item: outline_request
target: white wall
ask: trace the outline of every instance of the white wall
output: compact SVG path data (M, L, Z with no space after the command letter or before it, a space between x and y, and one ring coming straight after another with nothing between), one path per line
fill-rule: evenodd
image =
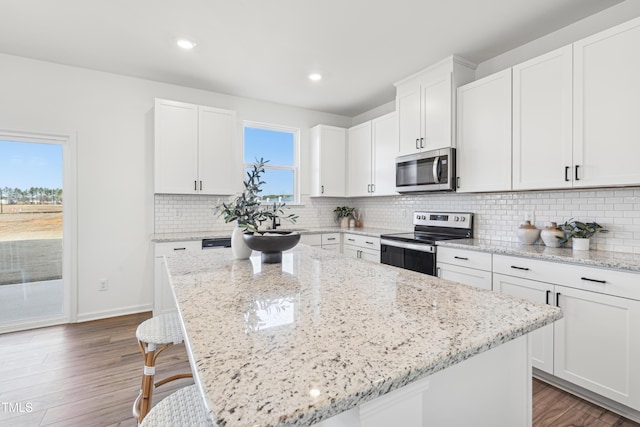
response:
M627 0L621 3L554 32L483 62L479 64L476 70L476 79L481 78L531 59L543 54L567 45L634 18L640 16L640 0Z
M301 128L301 145L306 148L309 128L319 123L348 127L352 123L350 118L209 92L0 54L0 95L0 129L57 133L77 135L78 252L77 266L78 286L78 320L85 320L150 309L152 301L152 249L150 238L153 232L153 106L155 97L237 110L239 121L252 120ZM99 278L109 279L109 291L97 292ZM302 182L302 192L308 192L308 176ZM308 152L301 151L303 167L308 161Z

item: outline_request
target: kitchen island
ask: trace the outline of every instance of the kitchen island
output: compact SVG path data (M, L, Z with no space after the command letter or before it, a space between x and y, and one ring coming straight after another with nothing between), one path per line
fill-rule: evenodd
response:
M387 425L422 426L428 418L430 425L528 425L531 421L531 369L527 333L561 318L560 309L442 280L435 277L355 259L299 244L293 251L283 254L283 264L261 264L259 255L248 260L233 260L229 249L192 254L176 254L167 258L167 269L183 325L191 365L210 417L220 426L278 426L301 425L370 427Z

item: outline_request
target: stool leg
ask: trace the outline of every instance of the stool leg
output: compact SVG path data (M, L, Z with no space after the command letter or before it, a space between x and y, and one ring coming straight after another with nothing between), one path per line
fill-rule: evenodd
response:
M151 408L152 398L154 385L155 367L155 345L148 345L144 360L144 370L142 379L139 412L139 422L141 422L147 414Z

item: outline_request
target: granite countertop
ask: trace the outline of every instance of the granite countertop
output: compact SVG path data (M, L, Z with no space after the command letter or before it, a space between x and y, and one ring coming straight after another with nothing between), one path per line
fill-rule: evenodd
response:
M329 227L290 228L282 227L277 231L298 231L302 234L337 233L350 233L378 237L383 234L402 233L408 230L386 229L367 227L351 228ZM153 235L151 240L154 242L194 241L209 238L231 237L231 230L225 231L202 231L178 233L157 233Z
M462 239L436 242L438 246L480 251L506 255L521 256L527 258L578 264L588 266L640 272L640 254L593 250L585 251L574 251L570 248L553 248L542 245L528 245L517 243L479 239Z
M220 426L278 426L311 425L401 387L552 322L562 317L559 309L397 268L356 259L305 245L300 245L284 254L282 264L261 264L259 256L246 260L233 260L230 249L171 255L166 260L182 320L194 375L212 419Z

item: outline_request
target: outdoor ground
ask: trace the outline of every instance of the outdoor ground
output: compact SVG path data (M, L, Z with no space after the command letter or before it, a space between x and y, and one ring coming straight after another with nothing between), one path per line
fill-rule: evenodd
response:
M62 274L62 205L2 205L2 213L0 213L0 285L36 282L60 279Z
M62 239L62 205L2 205L2 213L0 213L0 241L32 240L35 239Z

